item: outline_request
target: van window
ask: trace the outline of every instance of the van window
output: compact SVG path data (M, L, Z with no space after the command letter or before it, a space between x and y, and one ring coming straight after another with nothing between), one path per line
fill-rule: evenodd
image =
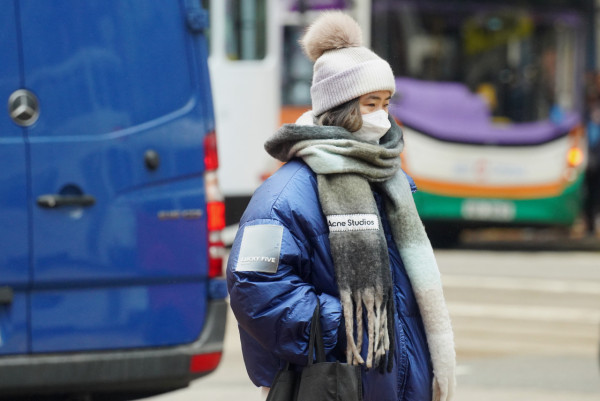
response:
M264 58L266 54L266 0L227 0L226 7L227 16L226 37L226 50L228 59L233 60L259 60Z

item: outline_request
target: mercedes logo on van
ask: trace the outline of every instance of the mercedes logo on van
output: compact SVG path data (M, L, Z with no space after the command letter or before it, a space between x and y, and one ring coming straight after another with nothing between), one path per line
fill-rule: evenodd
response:
M33 125L37 120L39 116L39 103L37 97L30 91L23 89L18 89L9 96L8 107L10 116L13 121L20 126L27 127Z

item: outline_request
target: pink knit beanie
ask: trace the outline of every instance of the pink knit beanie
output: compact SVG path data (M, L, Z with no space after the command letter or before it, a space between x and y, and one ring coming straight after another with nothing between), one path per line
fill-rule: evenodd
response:
M315 22L310 25L300 42L306 55L314 62L313 79L311 89L312 108L314 115L318 116L324 112L339 105L368 93L381 90L388 90L393 94L395 90L395 82L393 73L389 64L369 49L362 46L362 34L361 29L357 22L349 16L340 11L328 11L319 16Z

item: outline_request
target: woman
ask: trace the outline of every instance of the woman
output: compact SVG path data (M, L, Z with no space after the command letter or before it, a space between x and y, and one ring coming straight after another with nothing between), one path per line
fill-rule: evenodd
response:
M273 156L287 163L256 191L242 219L228 262L227 275L231 306L238 321L245 363L251 380L258 386L269 387L277 371L288 362L298 365L306 364L311 318L318 301L328 359L363 365L363 396L365 401L404 400L411 401L450 400L453 394L455 358L453 337L435 258L412 199L414 183L400 168L400 155L403 145L401 130L387 112L389 102L395 91L395 81L389 64L361 45L361 31L355 21L341 12L328 12L319 17L309 28L301 42L306 53L315 63L311 90L312 110L301 117L296 124L285 125L265 143L265 149Z

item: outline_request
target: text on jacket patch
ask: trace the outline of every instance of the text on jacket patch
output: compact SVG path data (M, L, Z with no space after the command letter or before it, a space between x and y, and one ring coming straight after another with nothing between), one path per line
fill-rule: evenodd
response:
M264 224L260 225L244 226L243 234L235 271L271 273L277 273L283 235L283 227L278 225L271 225Z
M330 232L347 231L379 230L379 222L377 214L346 214L344 215L331 215L327 216L328 225Z
M255 256L253 257L244 257L239 259L237 263L260 262L276 263L276 258L272 258L263 256Z

